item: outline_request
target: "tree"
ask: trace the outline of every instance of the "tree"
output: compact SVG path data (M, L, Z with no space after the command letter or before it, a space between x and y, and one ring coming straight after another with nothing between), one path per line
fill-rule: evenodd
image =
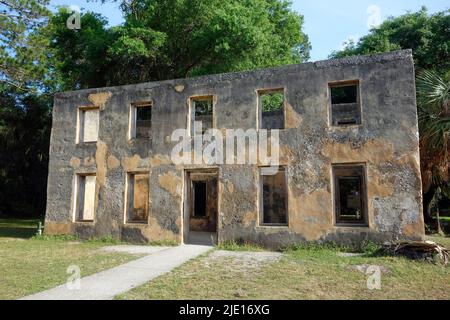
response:
M333 52L330 57L337 58L347 56L384 52L402 49L412 49L416 67L420 69L450 70L450 9L430 15L429 15L426 8L422 7L418 12L409 13L396 17L390 17L377 28L371 29L368 35L364 36L356 43L349 41L343 50Z
M55 70L63 81L63 88L82 88L124 84L193 76L198 75L251 69L293 63L299 63L309 58L310 45L307 37L302 31L303 17L290 9L290 2L282 0L232 0L228 1L214 0L135 0L122 2L121 6L125 17L125 23L120 26L106 29L104 18L90 13L84 14L81 19L81 30L67 30L62 22L69 14L61 12L50 21L49 34L52 41Z
M0 214L12 214L40 216L44 214L47 176L51 96L46 94L48 82L47 74L47 39L37 33L47 22L50 13L46 8L49 0L0 0L0 156Z
M50 114L51 96L26 92L10 84L0 83L0 215L14 215L39 217L44 214L46 195L46 189L50 127Z
M66 23L71 13L67 8L62 7L50 18L48 26L38 31L39 37L45 38L49 39L48 49L50 54L47 63L49 77L53 79L53 83L58 91L63 91L81 89L89 87L100 87L113 84L108 79L114 66L111 64L107 55L108 47L112 42L112 34L106 29L107 20L99 14L89 12L81 15L80 30L75 30L67 28ZM115 66L117 70L124 66Z
M0 0L2 7L0 11L0 82L7 83L21 89L26 90L30 83L43 80L45 73L45 64L41 63L46 59L44 39L35 35L34 31L46 23L49 13L46 7L50 0Z
M438 203L445 195L450 199L449 169L448 165L449 161L448 157L450 148L450 79L445 79L439 76L436 72L430 71L423 71L418 75L417 82L417 97L419 117L421 160L421 167L424 192L429 194L426 208L426 216L429 220L432 215L431 211L435 208L436 216L436 230L441 233L439 218L439 208Z

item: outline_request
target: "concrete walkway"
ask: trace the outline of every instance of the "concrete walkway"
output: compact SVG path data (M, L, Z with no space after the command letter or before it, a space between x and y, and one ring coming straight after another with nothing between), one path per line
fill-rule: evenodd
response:
M133 288L141 285L167 272L189 260L194 258L206 252L212 248L211 246L197 245L183 245L175 247L147 247L149 251L150 255L113 268L85 277L81 278L80 289L70 289L66 284L35 294L22 298L22 300L108 300L112 299L117 295L128 291ZM110 251L126 251L126 246L119 246L123 249L116 247Z

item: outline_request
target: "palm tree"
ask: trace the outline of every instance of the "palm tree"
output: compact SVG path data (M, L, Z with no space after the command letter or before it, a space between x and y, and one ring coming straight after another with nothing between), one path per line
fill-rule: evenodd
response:
M449 139L450 137L450 81L440 76L436 71L423 71L418 75L417 82L417 96L419 119L421 164L423 189L424 194L428 195L429 203L425 206L426 212L426 217L431 220L431 213L434 207L435 209L436 228L439 233L442 233L439 220L439 210L438 203L441 198L445 196L450 198L449 169L449 160L448 156L450 149Z

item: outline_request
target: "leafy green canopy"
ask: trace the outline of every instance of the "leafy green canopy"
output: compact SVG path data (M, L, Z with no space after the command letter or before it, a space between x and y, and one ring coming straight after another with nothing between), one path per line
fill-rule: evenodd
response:
M418 12L412 12L396 17L390 17L377 28L372 29L369 34L363 37L356 43L352 41L347 42L346 47L341 51L333 52L330 56L335 58L347 56L384 52L402 49L412 49L414 56L416 66L420 69L429 69L450 70L450 10L446 10L435 14L429 15L426 8L422 7Z
M264 67L303 62L309 58L310 43L307 36L302 32L303 18L300 14L293 12L289 1L281 0L137 0L122 3L125 21L121 26L107 28L105 19L93 13L84 13L81 18L81 29L76 31L67 29L64 23L70 14L62 10L53 17L46 31L51 40L54 66L62 90L123 84L185 77L215 73L246 70Z
M46 41L43 37L36 36L35 31L46 24L49 12L46 8L50 0L0 0L0 83L7 83L16 87L24 90L31 85L36 85L36 83L42 83L45 78L46 69L43 62L46 58L46 54L45 47Z
M40 36L49 40L49 50L48 71L54 81L55 87L60 91L81 89L88 87L99 87L107 85L112 83L107 79L115 72L120 72L120 69L126 66L114 65L107 55L109 46L113 40L112 34L106 28L107 20L98 14L92 13L83 14L81 18L81 30L75 30L67 28L66 22L71 14L66 8L60 8L58 12L51 17L47 27L39 31Z
M283 92L268 92L270 93L265 93L261 95L261 97L262 111L265 112L278 111L283 109L284 101L284 96Z

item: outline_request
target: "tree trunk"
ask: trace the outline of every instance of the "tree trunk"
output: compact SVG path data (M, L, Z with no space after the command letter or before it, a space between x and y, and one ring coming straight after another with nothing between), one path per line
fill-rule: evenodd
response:
M440 218L439 207L437 207L436 212L436 229L438 234L440 235L444 235L444 234L441 227Z

